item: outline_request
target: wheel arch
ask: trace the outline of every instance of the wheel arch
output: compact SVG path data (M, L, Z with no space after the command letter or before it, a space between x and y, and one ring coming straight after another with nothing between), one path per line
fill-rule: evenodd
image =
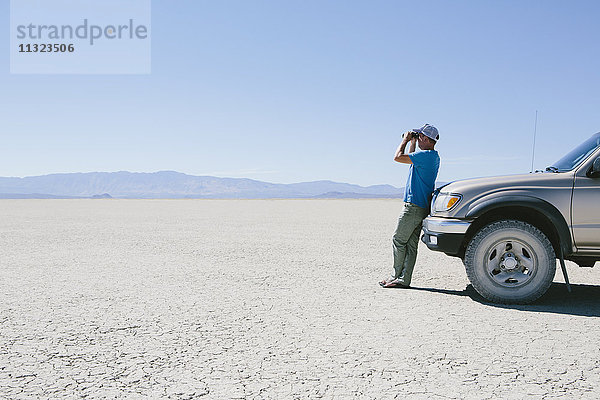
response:
M467 212L466 218L475 220L466 232L463 247L461 251L461 258L464 254L464 250L473 236L484 226L492 222L503 219L514 219L529 223L539 229L547 235L558 257L561 251L565 257L573 252L571 233L566 221L556 207L544 200L535 197L514 195L508 196L504 195L480 201L472 205Z

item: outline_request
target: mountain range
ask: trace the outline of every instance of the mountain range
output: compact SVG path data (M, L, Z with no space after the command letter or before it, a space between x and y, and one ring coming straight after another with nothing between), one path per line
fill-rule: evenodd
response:
M66 173L19 178L15 177L0 177L0 198L140 198L147 199L170 198L236 198L241 199L264 198L395 198L402 197L404 190L390 185L375 185L366 187L353 184L335 182L327 180L288 184L271 183L243 178L224 178L208 176L194 176L172 171L163 171L151 173L136 173L122 171L114 172Z

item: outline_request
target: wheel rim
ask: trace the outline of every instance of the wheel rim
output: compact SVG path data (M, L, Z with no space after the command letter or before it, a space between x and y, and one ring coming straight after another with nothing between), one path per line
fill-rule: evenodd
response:
M531 247L525 243L515 238L501 240L490 246L486 252L486 270L491 280L497 284L503 287L513 288L525 285L531 280L537 271L538 263L538 259L535 253Z

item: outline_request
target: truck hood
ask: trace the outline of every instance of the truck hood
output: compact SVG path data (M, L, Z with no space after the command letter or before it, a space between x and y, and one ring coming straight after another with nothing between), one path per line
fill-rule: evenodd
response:
M457 208L449 212L438 212L433 214L454 217L462 217L467 214L470 208L479 201L498 196L510 195L534 197L554 203L561 203L570 199L570 193L573 186L574 172L568 172L556 173L549 172L545 173L539 173L499 176L469 179L456 181L440 188L441 193L461 194L462 198Z
M440 191L446 193L459 193L464 195L474 191L479 192L488 191L495 188L503 190L526 189L545 187L549 186L554 187L560 182L563 181L571 185L573 177L571 173L549 173L534 173L510 175L474 178L455 181L443 186Z

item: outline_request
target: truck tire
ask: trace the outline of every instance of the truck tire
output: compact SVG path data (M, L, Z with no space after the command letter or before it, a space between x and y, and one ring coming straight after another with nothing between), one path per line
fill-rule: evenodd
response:
M554 250L549 240L539 229L525 222L514 220L501 220L490 224L484 227L476 233L467 246L464 259L467 275L475 290L486 299L492 302L509 304L520 303L528 303L537 299L545 293L552 283L556 269L556 259Z

